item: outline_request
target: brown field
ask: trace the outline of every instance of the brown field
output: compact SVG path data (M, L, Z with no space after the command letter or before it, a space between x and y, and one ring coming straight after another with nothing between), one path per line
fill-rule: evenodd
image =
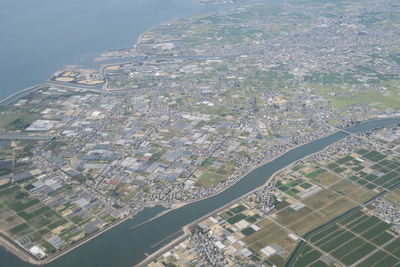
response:
M337 200L340 196L328 190L323 190L306 199L302 202L313 209L320 209L320 208L329 204Z
M342 179L338 176L334 174L329 172L325 172L316 177L317 178L311 179L318 183L326 187L330 186L336 183Z
M375 194L362 188L358 185L356 185L348 181L344 180L330 187L330 189L337 192L358 203L361 203L372 197Z

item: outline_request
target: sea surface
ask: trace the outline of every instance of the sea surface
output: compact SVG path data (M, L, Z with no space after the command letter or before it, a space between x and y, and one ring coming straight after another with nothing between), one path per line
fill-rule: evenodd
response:
M166 21L207 11L216 7L199 5L191 0L0 0L0 100L21 89L45 82L51 74L57 71L60 67L71 64L83 64L89 62L96 56L108 50L132 47L141 33L158 24Z

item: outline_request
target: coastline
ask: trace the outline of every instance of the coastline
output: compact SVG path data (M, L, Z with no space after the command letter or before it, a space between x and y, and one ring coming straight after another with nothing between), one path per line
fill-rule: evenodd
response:
M22 89L17 91L11 95L3 99L0 99L0 106L4 106L4 107L15 102L20 98L24 96L23 94L28 93L34 92L42 87L47 85L50 86L58 86L72 90L85 91L89 91L98 93L102 91L101 90L97 90L93 88L85 87L80 85L68 84L56 84L49 81L46 81L46 82L34 85L30 87ZM13 101L13 98L17 98L17 99ZM10 102L11 103L6 103L6 102ZM18 96L21 95L23 96Z
M125 218L118 220L102 229L93 235L83 239L72 245L66 249L58 252L47 258L40 260L36 258L23 248L0 233L0 246L1 246L24 262L36 265L44 265L52 262L91 240L118 225L130 219L145 209L153 205L146 205L139 210L126 216ZM48 79L47 81L33 86L21 89L6 97L4 99L0 99L0 106L6 106L17 101L22 97L24 93L28 93L33 92L41 88L41 86L48 85L57 85L59 84L52 84ZM162 25L176 21L191 15L173 19L159 23L147 29L142 33L138 37L132 48L137 53L146 56L145 54L138 51L138 47L144 34ZM98 90L90 88L81 87L78 85L73 85L66 83L58 86L66 87L70 89L101 92L102 90L107 91L107 87ZM184 204L173 208L169 207L169 205L159 205L170 209L155 216L149 220L134 227L137 227L161 216L168 212L190 203L181 203ZM101 67L102 69L109 64L107 64ZM13 102L13 98L18 98ZM202 200L200 199L196 201Z
M130 219L135 216L146 208L153 206L154 204L143 206L140 210L126 216L126 217L118 220L100 230L96 233L81 240L62 251L58 252L43 260L38 260L24 249L14 242L6 237L0 234L0 245L17 257L26 262L37 265L44 265L54 261L95 238L116 226ZM184 226L181 230L185 234L171 241L147 257L141 262L135 266L144 266L164 253L172 247L187 238L190 228L199 222L217 213L238 202L263 187L269 180L274 178L282 170L291 166L297 162L297 160L272 174L265 182L264 184L258 187L236 199L222 206ZM318 139L328 136L337 132L343 132L349 135L351 134L342 129L338 129L335 131L321 136L314 140L293 146L274 157L249 168L249 170L240 175L235 181L215 193L203 198L188 201L171 205L155 204L169 209L158 214L152 218L144 222L134 226L129 229L133 229L156 219L174 210L195 202L210 198L223 192L244 178L244 177L258 168L273 161L279 157L297 148L312 142ZM55 85L47 82L22 89L3 99L0 99L0 106L9 101L25 93L34 92L44 85ZM136 42L132 48L141 56L148 56L139 51L139 46L143 36L148 32L162 25L185 18L185 17L175 19L163 22L151 27L139 35ZM75 87L69 84L61 85L60 86L78 90L91 90L101 92L101 90L96 90L88 88L83 88ZM302 159L324 151L336 143L336 142L319 151L308 155ZM379 118L375 118L367 120L379 120ZM103 90L108 90L106 86Z
M41 84L37 84L39 85L34 85L30 87L19 90L7 97L3 99L0 99L0 105L8 105L3 103L9 101L13 98L18 96L19 95L30 91L34 91L37 90L40 85L43 85Z
M23 249L17 244L2 234L0 234L0 246L4 248L7 251L22 260L31 264L37 265L41 265L40 261L35 258L25 250Z
M120 49L109 50L102 52L104 53L108 51L121 50L125 50L132 49L139 55L135 55L140 57L141 56L146 57L149 56L143 53L138 50L139 45L143 36L143 35L156 28L165 24L171 23L179 20L185 18L192 16L192 15L183 16L183 17L176 18L162 22L148 28L141 33L131 47ZM4 103L21 94L26 92L33 91L39 87L46 84L51 84L49 78L47 80L42 83L36 84L29 87L20 89L16 91L10 95L0 99L0 106L4 105ZM92 63L100 65L100 69L104 69L105 67L114 64L101 64L102 61L96 62L94 59ZM104 88L104 90L108 91L107 86L99 90L93 89L93 85L91 88L90 86L86 88L82 86L81 90L82 89L92 90L95 91L95 90L101 92ZM51 85L67 86L66 87L70 86L73 87L72 85L67 83L63 84L55 84L55 83ZM196 1L193 1L200 5L202 5ZM207 14L212 11L206 11ZM75 85L78 87L80 85ZM199 13L202 14L204 13Z
M184 15L177 12L172 15L177 17L172 18L162 22L155 22L154 26L146 27L146 26L139 30L135 35L142 32L137 38L133 38L129 41L125 40L122 41L125 43L117 44L117 47L125 47L123 48L115 48L113 49L103 48L99 51L94 52L95 55L92 54L93 52L86 53L77 55L76 63L70 62L67 64L64 62L60 62L58 65L62 67L66 65L71 64L81 64L86 65L86 63L78 63L80 57L85 56L89 56L93 55L93 60L91 60L90 65L97 62L94 61L96 54L97 56L110 51L114 51L130 49L134 49L143 34L147 32L160 25L174 21L197 14L207 13L214 8L211 6L204 8L206 6L194 0L188 0L198 6L198 8L188 9L184 11ZM30 88L31 89L39 85L49 82L48 78L52 75L53 68L48 74L47 79L46 76L41 78L33 84L26 85L30 87L23 87L15 88L15 91L0 97L0 105L1 105L8 100L20 94Z
M50 263L59 258L63 256L82 245L88 242L116 226L132 218L133 215L128 215L127 217L119 220L107 226L99 231L93 235L83 239L74 244L66 249L54 254L50 257L40 260L36 258L11 240L10 240L2 235L0 235L0 245L23 261L31 264L38 265L44 265ZM139 211L139 212L145 208L145 207Z

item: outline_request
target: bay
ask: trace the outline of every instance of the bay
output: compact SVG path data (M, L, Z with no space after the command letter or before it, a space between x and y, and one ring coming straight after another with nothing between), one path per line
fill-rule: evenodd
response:
M178 18L208 11L216 7L199 5L190 0L68 0L1 0L0 8L0 100L21 89L44 82L62 66L70 64L84 64L91 61L93 57L108 50L132 47L141 33L160 23Z

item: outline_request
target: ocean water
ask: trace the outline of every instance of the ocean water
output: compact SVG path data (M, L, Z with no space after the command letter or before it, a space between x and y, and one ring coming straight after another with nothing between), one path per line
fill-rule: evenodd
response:
M207 11L212 7L199 5L191 0L38 0L0 0L0 99L7 97L16 91L46 81L49 76L64 65L85 63L89 61L95 56L108 50L132 47L140 34L146 30L160 23L173 19Z

